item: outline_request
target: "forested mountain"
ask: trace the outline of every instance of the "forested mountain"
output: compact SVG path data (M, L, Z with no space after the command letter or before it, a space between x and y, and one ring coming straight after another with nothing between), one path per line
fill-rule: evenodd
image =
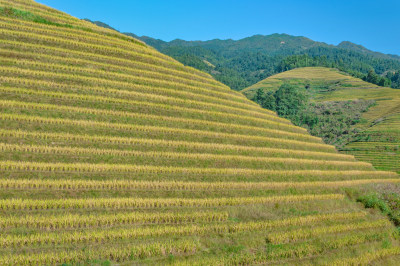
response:
M344 41L339 44L338 45L337 47L341 48L355 51L367 54L385 58L390 59L400 59L400 55L385 54L378 52L376 52L369 50L363 46L362 45L358 45L348 41Z
M209 73L216 79L235 90L240 90L252 85L272 75L299 67L320 66L337 68L354 76L382 86L391 86L400 89L400 56L387 54L371 51L360 45L345 41L336 46L314 41L308 38L299 36L293 36L286 34L258 35L238 40L223 40L217 39L206 41L187 41L178 39L168 42L146 36L138 36L132 33L124 34L140 39L147 44L187 65ZM105 23L93 22L100 26Z
M274 74L299 67L316 66L335 67L365 80L367 75L371 70L382 76L394 74L400 67L400 57L374 52L349 42L343 42L337 46L316 42L304 37L300 37L283 34L274 34L267 36L258 35L236 41L232 40L190 41L175 40L170 42L141 37L139 38L162 52L171 56L185 64L210 73L218 80L235 89L242 89ZM392 82L397 88L398 80L391 80L383 78L384 82L377 79L376 84L390 86Z

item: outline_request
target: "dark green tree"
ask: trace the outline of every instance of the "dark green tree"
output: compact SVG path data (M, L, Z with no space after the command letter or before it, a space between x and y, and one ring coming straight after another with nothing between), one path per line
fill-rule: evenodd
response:
M279 115L290 119L294 122L300 122L301 119L300 114L306 107L309 100L308 94L305 88L298 87L288 84L283 84L276 92L274 96L276 100L276 110Z
M276 111L276 99L273 91L268 91L264 96L263 100L261 104L262 107L266 109L273 110L271 111Z
M364 80L371 83L376 84L378 84L380 80L379 76L373 71L375 70L370 70Z
M260 105L262 105L262 104L264 100L264 93L262 88L259 88L256 92L256 94L253 100Z

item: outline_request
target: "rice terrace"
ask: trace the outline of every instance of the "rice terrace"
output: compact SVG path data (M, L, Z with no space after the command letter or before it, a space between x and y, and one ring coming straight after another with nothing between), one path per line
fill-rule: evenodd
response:
M339 144L339 149L353 155L360 160L372 163L374 167L380 170L386 170L400 173L400 102L400 90L396 89L381 87L350 76L336 69L316 67L309 67L305 68L298 68L272 76L254 85L247 88L242 91L249 99L254 98L254 94L260 89L266 92L275 90L285 83L302 86L309 86L313 97L316 103L342 103L352 101L354 105L361 100L371 102L370 107L363 113L359 122L353 126L359 128L356 135Z
M398 265L400 261L399 211L400 201L385 201L377 196L385 188L398 191L400 181L397 160L374 159L379 150L362 153L373 139L348 144L344 153L288 120L250 100L241 92L235 91L206 72L187 66L138 39L75 17L31 0L0 0L0 228L0 265L348 265ZM379 86L370 84L377 98L387 102L384 109L391 104L398 110L397 89L378 90ZM390 131L399 136L385 124L398 125L399 112L393 111L370 132ZM351 94L363 91L338 90L323 96L327 99L353 99ZM377 104L365 114L375 121L374 114L382 115L383 109ZM349 76L349 80L358 84L362 81Z

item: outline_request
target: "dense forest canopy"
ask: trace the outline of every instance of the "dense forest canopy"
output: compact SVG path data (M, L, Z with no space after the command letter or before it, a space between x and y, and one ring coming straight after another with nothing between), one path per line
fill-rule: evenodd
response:
M274 34L266 36L258 35L236 41L232 40L190 41L177 40L166 42L146 37L138 37L162 52L171 56L186 65L191 66L211 74L218 80L236 90L240 90L272 75L298 67L320 66L337 68L359 78L378 85L399 88L399 77L400 65L400 57L395 55L388 55L368 50L362 46L347 42L343 42L336 46L314 41L304 37L300 37L283 34Z

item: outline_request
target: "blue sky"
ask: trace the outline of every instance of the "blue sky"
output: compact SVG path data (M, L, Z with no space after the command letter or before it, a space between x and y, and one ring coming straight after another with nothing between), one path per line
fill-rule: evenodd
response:
M400 55L400 1L396 0L343 0L206 0L115 0L111 1L101 0L37 0L39 2L63 11L79 18L88 18L102 21L123 32L130 32L140 35L145 35L168 41L177 38L188 40L229 39L238 39L258 34L285 33L298 36L304 36L314 40L334 44L346 40L363 45L372 50Z

